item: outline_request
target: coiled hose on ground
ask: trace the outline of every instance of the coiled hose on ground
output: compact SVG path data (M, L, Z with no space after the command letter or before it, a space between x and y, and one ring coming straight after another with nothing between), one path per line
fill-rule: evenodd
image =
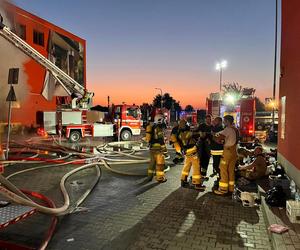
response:
M65 154L65 156L57 159L47 159L37 158L37 154L32 157L28 157L24 159L18 158L18 160L8 161L3 161L3 164L26 163L30 162L31 163L56 163L50 165L40 166L20 171L10 175L6 178L0 174L0 193L8 199L16 203L36 208L40 212L55 215L61 215L66 213L70 206L70 199L67 191L65 185L66 180L72 175L85 169L95 167L97 170L97 180L94 184L95 186L101 175L100 166L103 166L110 171L117 174L132 176L146 176L146 174L141 174L126 172L114 169L110 165L138 164L143 163L148 163L150 158L134 155L137 151L138 150L114 151L108 150L109 147L120 147L124 145L137 144L137 142L115 142L113 143L109 143L102 145L96 147L99 153L99 155L84 153L60 145L56 146L47 146L40 144L36 145L15 143L19 146L32 149L57 152ZM39 169L68 165L69 164L85 164L69 172L63 176L60 182L60 188L64 201L64 205L58 208L51 208L43 206L34 202L10 182L8 179L15 175ZM62 162L72 156L76 156L82 158L74 160ZM79 205L85 198L89 192L86 192L84 195L76 205ZM127 159L118 159L114 157L127 157ZM144 151L148 148L143 148L139 151Z

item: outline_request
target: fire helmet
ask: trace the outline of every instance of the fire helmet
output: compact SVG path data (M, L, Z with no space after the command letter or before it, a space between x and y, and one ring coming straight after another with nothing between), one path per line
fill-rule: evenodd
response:
M186 127L187 123L188 122L184 119L182 119L180 120L178 125L179 129L184 129Z
M253 194L248 192L241 192L240 197L242 198L240 198L242 202L242 205L245 207L254 207L255 205L255 198Z
M164 122L164 116L162 114L158 114L156 115L155 115L154 119L154 123L157 124L163 124Z

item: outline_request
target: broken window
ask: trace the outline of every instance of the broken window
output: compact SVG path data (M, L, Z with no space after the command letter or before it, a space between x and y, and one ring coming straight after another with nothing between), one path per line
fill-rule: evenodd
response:
M41 46L44 46L44 33L34 30L33 33L33 43Z

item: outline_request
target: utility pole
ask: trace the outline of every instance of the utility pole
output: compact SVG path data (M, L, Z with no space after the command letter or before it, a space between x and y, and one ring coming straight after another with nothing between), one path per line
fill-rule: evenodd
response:
M11 120L12 106L11 106L13 101L17 101L15 93L13 86L14 84L18 84L19 72L19 68L10 68L9 71L8 79L8 83L10 86L10 90L6 99L6 100L9 104L8 115L8 129L7 133L6 150L6 159L8 159L9 153L10 132L11 128Z
M272 116L272 123L274 127L275 121L275 116L276 98L276 86L277 68L277 49L278 31L278 0L275 0L276 4L275 5L275 40L274 65L274 71L273 88L273 99Z
M154 89L160 90L161 96L161 110L163 107L163 93L161 88L156 88Z

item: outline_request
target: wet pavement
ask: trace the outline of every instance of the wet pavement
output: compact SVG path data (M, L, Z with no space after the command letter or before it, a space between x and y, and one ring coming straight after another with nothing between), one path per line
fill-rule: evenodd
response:
M80 212L61 217L54 236L47 249L271 249L266 227L260 208L243 208L240 203L233 202L231 197L216 197L211 193L212 179L206 183L208 191L202 192L180 187L180 174L182 165L173 166L169 161L171 167L167 174L168 182L161 184L154 182L144 183L145 177L117 175L102 167L101 179L87 199L80 205L86 209ZM32 190L40 191L52 198L60 206L62 202L61 196L57 186L61 175L74 166L67 166L63 168L49 169L35 174L33 173L15 177L12 181L17 184ZM9 227L0 234L0 239L6 239L24 241L26 236L31 245L37 244L48 226L47 221L50 217L39 214L21 223ZM70 183L78 184L79 180L87 185L95 174L91 170L81 173L69 180L69 189L75 198L77 193ZM147 169L147 162L142 164L110 166L115 169L126 172L133 172L139 174L145 174ZM137 156L148 156L148 151L137 152ZM170 155L174 157L174 151L169 149Z

